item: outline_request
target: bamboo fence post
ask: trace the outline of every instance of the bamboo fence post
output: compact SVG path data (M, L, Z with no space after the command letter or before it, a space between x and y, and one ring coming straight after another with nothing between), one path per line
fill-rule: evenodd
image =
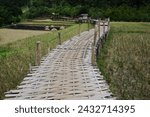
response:
M98 37L100 40L100 33L101 35L100 30L100 23L101 19L99 19L98 22Z
M58 39L59 43L58 41L59 45L61 45L61 34L62 33L58 32Z
M29 64L29 72L30 74L32 70L32 66L30 62Z
M95 66L95 57L96 59L95 54L95 47L96 46L92 45L92 66Z
M90 29L90 19L88 17L88 32Z
M38 67L40 65L41 55L41 45L40 41L37 41L36 44L36 58L35 63Z
M95 66L96 66L96 51L95 47L96 45L97 31L97 25L95 25L94 36L94 41L92 47L92 65Z
M105 21L103 21L103 35L105 35Z
M97 58L99 56L101 44L101 31L100 33L101 29L100 30L101 27L100 22L101 24L101 19L99 19L98 22L98 39L99 41L98 42L97 53L96 52Z
M110 30L110 18L108 18L108 33Z
M94 36L94 41L93 45L95 46L96 44L97 32L97 25L95 25Z
M101 43L102 45L101 39L100 37L99 41L100 39L98 50L98 55L100 55L100 51L102 46Z
M79 37L81 34L81 23L79 21Z
M92 45L92 66L96 66L96 46Z

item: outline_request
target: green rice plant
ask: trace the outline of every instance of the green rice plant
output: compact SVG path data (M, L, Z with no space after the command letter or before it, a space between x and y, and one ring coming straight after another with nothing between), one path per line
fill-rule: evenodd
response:
M49 25L60 26L70 26L75 24L75 22L71 21L59 21L45 20L34 20L30 21L26 21L18 23L21 24L34 25L46 25L51 26Z
M140 23L124 22L112 22L111 25L111 30L108 38L105 44L103 49L101 51L101 55L100 55L98 60L97 61L98 65L102 72L105 77L109 83L112 91L115 95L117 97L120 99L150 99L150 46L150 25L149 23L145 23L139 22Z

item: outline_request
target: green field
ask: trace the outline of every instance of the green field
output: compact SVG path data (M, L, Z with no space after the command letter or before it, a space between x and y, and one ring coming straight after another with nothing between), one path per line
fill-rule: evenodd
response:
M72 21L56 21L50 20L46 19L48 20L31 20L20 22L19 24L33 25L42 25L47 26L45 25L51 26L49 25L60 26L70 26L74 24L76 24Z
M26 75L28 73L29 67L29 63L32 63L30 64L35 65L35 49L36 43L37 41L41 41L41 50L42 56L46 55L48 52L48 48L55 48L58 43L58 31L54 31L56 32L51 32L44 34L39 35L37 36L33 36L17 40L18 41L10 41L10 44L8 40L7 39L7 44L4 44L0 45L0 99L3 99L4 97L4 92L5 92L16 87L22 80ZM78 34L79 26L78 24L75 24L65 29L60 31L61 33L61 37L62 41L64 41ZM87 30L88 26L87 24L82 24L81 27L81 31L83 31ZM11 38L12 40L16 40L15 38Z
M112 22L111 25L111 30L108 38L105 44L97 61L99 67L110 85L110 87L115 96L119 98L120 99L150 99L150 23L146 23L138 22L140 23L126 22Z

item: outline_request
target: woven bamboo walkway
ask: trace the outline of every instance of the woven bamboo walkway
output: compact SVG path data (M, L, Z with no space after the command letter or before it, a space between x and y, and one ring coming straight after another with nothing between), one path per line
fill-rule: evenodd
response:
M109 89L109 87L100 72L96 66L92 66L91 62L92 52L92 44L94 40L94 28L89 31L82 32L80 36L75 36L61 45L59 45L49 53L46 57L42 58L40 66L33 67L32 72L28 74L17 88L16 90L11 90L5 93L6 99L14 99L14 100L18 99L19 100L28 99L35 100L33 99L56 100L68 100L77 99L81 100L86 99L99 99L97 100L106 99L113 99L112 94ZM101 26L101 36L105 35L104 34L104 33ZM105 32L107 32L107 26L105 26Z

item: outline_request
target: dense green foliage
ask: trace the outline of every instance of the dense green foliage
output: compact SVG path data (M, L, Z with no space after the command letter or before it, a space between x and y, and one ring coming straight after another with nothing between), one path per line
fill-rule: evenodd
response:
M21 20L23 18L31 18L45 16L51 16L53 12L54 13L60 16L64 16L75 17L82 13L87 13L94 18L105 17L110 17L112 21L113 20L118 21L150 21L150 0L0 0L0 26L5 24L9 24L13 22L17 22Z
M0 0L0 26L4 25L5 24L11 24L9 23L17 22L21 20L22 11L22 7L25 5L27 5L27 1L29 0Z
M31 18L43 15L51 15L52 13L56 13L60 15L66 16L75 17L82 13L87 13L93 18L105 17L109 17L112 19L110 20L121 21L150 21L150 0L141 0L143 1L137 0L32 0L32 3L30 9L29 17Z

